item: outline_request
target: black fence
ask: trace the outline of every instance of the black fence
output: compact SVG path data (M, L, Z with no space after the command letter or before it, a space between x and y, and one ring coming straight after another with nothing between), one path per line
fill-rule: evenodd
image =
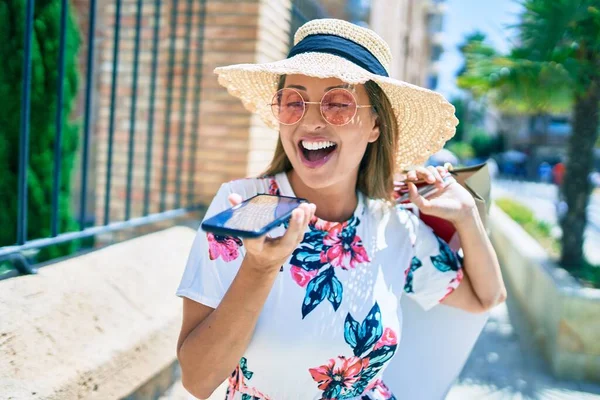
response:
M31 250L71 243L99 235L177 218L199 208L192 198L196 147L195 135L191 136L189 159L184 158L184 126L187 112L191 112L192 131L196 131L199 123L199 109L202 72L202 45L197 45L194 53L183 51L183 59L176 60L177 40L183 40L184 49L190 48L192 24L197 35L193 39L202 43L205 12L205 0L173 0L166 2L159 0L115 0L109 4L90 0L87 15L74 15L73 4L67 0L44 2L60 4L60 20L52 19L51 9L37 10L35 0L27 0L25 10L7 7L3 9L16 14L7 17L13 25L7 31L15 34L13 54L22 59L20 80L14 84L20 86L18 128L0 127L0 143L18 135L18 151L9 155L6 171L0 162L2 204L7 210L0 221L9 221L1 228L5 234L0 242L0 279L36 272L35 263L41 260L27 256ZM103 61L112 67L108 124L104 185L103 218L99 221L90 220L90 145L95 128L104 117L95 111L95 104L102 93L96 93L95 81L97 62L98 7L114 7L114 21L107 21L112 27L112 59ZM113 187L116 117L119 110L120 91L125 86L119 82L120 72L124 67L132 73L129 92L129 137L127 143L126 180L124 216L117 221L111 221L111 200L114 196ZM32 113L32 100L35 108L39 106L39 89L52 86L53 115L45 126L49 132L45 141L52 160L41 166L41 174L34 167L40 164L38 138L42 133L32 125L33 119L39 124L42 113ZM36 23L41 17L57 23L56 33L47 26L45 39L55 36L58 46L50 57L58 67L50 73L46 70L44 82L40 82L39 50L40 26ZM69 123L71 109L65 95L73 95L72 63L85 65L85 87L80 92L82 126ZM79 205L75 216L67 205L71 176L64 165L73 165L73 145L66 143L79 138ZM134 177L134 159L139 167L141 159L145 166L144 179L143 213L132 218L132 200L132 184ZM145 56L151 66L148 97L140 98L139 71L142 39L150 51ZM184 161L188 163L188 174L177 173L173 202L167 202L167 177L173 164L171 148L174 140L177 146L175 165L178 171L182 170ZM151 166L160 162L160 202L155 213L151 210ZM142 119L138 107L143 102L145 109L145 154L141 157L133 152L140 133L136 126ZM133 38L121 36L124 6L135 16ZM157 82L160 78L163 83L164 118L162 126L156 126ZM159 44L168 42L168 61L165 76L158 76ZM86 38L82 41L87 51L86 57L73 57L72 51L77 34ZM153 157L153 146L157 135L163 140L162 157ZM133 55L124 60L120 44L128 39ZM83 18L87 18L87 31L71 35ZM168 26L161 26L161 16L169 5ZM49 218L37 216L38 208L48 208ZM183 179L187 179L187 198L183 198ZM165 41L160 33L168 28L170 37ZM194 78L187 80L191 66L196 72ZM187 28L177 37L182 20ZM38 182L45 171L49 171L45 182ZM179 119L171 117L177 110ZM175 128L180 132L176 135L171 134ZM22 30L21 40L15 36ZM5 239L12 234L14 240ZM0 96L0 102L8 100ZM180 77L176 79L176 68Z

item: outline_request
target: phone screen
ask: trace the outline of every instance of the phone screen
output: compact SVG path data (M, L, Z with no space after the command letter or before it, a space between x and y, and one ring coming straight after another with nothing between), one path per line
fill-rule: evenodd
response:
M204 222L203 227L206 230L216 230L230 231L233 235L236 231L247 232L260 232L271 225L276 221L283 222L288 215L304 201L298 198L267 195L258 195L247 200L236 206L222 212L212 217Z

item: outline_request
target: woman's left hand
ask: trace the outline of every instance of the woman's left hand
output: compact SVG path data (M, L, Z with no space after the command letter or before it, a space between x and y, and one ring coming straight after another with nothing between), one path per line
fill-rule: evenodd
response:
M448 184L444 184L443 177L449 172L443 167L419 167L407 173L406 178L408 185L410 200L425 214L441 218L449 221L455 224L462 221L467 218L471 218L477 213L473 213L475 206L475 202L471 194L462 186L454 181ZM429 184L435 184L438 192L426 198L418 194L417 187L413 182L418 180L424 180Z

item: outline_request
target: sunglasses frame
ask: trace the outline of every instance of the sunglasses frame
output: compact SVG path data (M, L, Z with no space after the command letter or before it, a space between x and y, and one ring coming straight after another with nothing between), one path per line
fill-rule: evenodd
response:
M280 124L288 126L294 125L298 123L302 120L306 113L307 109L307 104L318 104L321 115L324 120L329 124L333 126L345 126L353 120L357 113L359 108L371 108L373 105L359 105L356 98L353 93L349 90L345 88L333 88L324 93L319 102L312 102L304 100L304 99L301 93L295 89L291 88L282 88L275 93L273 97L272 103L270 104L272 113ZM356 105L356 107L352 116L346 123L342 124L333 124L327 119L323 113L322 102L323 104L323 98L331 92L337 90L342 90L346 92L351 95ZM296 122L289 124L282 122L275 113L272 107L279 104L273 102L279 92L285 90L290 90L296 92L303 100L303 111L300 117Z

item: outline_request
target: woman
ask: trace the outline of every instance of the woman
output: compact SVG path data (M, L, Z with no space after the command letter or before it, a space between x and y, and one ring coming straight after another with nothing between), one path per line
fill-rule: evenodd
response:
M260 239L243 240L198 232L177 294L184 298L183 322L177 349L185 388L196 397L206 398L229 377L226 399L394 399L380 376L395 353L401 334L401 311L397 305L401 294L412 296L425 310L439 303L481 313L505 300L505 290L495 255L469 193L459 184L444 184L444 168L412 167L406 176L414 211L393 204L393 173L422 163L453 136L457 122L451 105L439 94L389 78L390 50L383 40L370 30L343 21L327 19L308 22L295 34L295 45L286 60L260 65L235 65L216 69L220 83L280 132L274 157L264 177L232 181L222 186L207 211L208 217L260 192L307 198L311 202L294 211L289 224ZM465 260L458 256L417 217L419 211L452 221L460 236ZM422 198L412 182L423 179L437 186L436 197Z

